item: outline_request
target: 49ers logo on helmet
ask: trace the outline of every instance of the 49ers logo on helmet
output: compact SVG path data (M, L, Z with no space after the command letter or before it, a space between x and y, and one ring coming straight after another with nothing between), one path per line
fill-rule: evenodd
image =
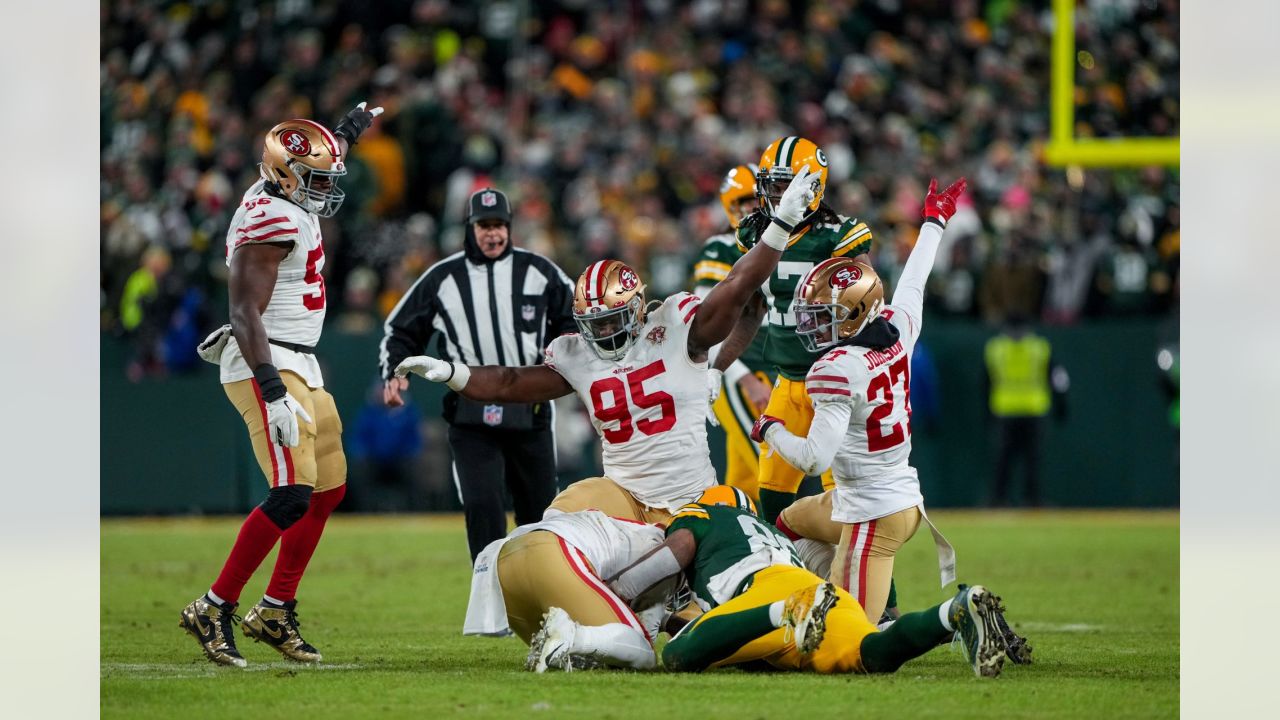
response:
M844 289L857 282L862 278L862 272L857 266L849 266L838 269L830 278L829 283L831 287L839 289Z
M629 291L635 289L638 284L638 276L631 268L624 266L619 273L619 283L623 290Z
M281 135L281 142L287 151L295 155L303 156L310 154L311 148L310 144L306 136L296 130L288 130Z

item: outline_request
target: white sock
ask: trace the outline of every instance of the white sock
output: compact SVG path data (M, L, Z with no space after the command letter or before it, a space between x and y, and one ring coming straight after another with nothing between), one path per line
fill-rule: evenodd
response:
M835 553L835 548L833 544L807 538L801 538L793 543L805 567L823 579L829 577L830 569Z
M211 589L206 593L206 597L213 603L220 606L225 604L225 602L222 598L215 594L213 590Z
M263 601L276 607L283 607L285 604L285 602L264 594Z
M785 605L785 601L778 601L771 604L769 608L769 618L774 627L780 627L784 624L782 618Z
M955 598L952 598L943 603L939 607L939 618L943 626L949 631L955 631L956 629L949 620L949 613Z
M593 654L611 666L639 669L650 669L656 666L656 656L653 647L640 631L621 623L612 623L600 626L578 626L570 647L570 654Z

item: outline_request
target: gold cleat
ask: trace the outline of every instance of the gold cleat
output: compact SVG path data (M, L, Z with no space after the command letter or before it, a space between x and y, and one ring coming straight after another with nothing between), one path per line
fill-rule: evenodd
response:
M234 614L237 604L227 603L221 606L215 605L202 596L188 605L181 613L180 626L197 639L208 659L217 664L239 667L247 667L247 661L241 656L236 647L234 637L234 623L240 619Z
M783 627L787 628L786 636L793 639L798 652L805 655L814 652L821 644L825 631L827 614L835 605L838 599L834 585L829 582L824 582L794 593L785 600L783 612Z
M261 602L251 608L244 618L241 627L246 636L260 642L266 643L282 654L286 658L301 663L319 663L322 659L321 653L303 639L299 631L296 610L296 600L287 603L282 607L276 607Z

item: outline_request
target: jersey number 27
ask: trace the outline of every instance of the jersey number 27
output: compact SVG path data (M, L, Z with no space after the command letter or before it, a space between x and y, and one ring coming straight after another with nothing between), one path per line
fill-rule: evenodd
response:
M878 399L883 401L868 417L866 425L869 452L877 452L887 450L903 443L911 431L909 359L904 355L889 366L886 371L874 376L867 389L867 399L874 402ZM906 403L907 417L905 432L902 423L894 423L887 433L883 427L883 421L893 413L895 400L894 387L901 385L901 402Z

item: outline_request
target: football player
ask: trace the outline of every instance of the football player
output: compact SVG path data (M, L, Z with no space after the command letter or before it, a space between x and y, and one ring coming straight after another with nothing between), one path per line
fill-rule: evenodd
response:
M224 391L245 422L256 459L270 486L266 498L245 520L219 576L208 591L182 610L180 625L196 638L206 656L215 663L242 667L247 664L235 645L234 632L239 596L248 580L279 540L280 551L263 599L248 611L241 625L246 636L268 644L291 661L319 663L322 654L298 632L296 590L331 513L344 496L347 466L341 443L341 424L333 399L327 391L313 350L320 337L326 310L325 284L321 272L325 262L319 219L335 215L345 197L337 182L346 172L344 160L348 149L383 110L360 104L341 120L334 131L308 119L288 120L267 131L260 170L261 179L247 190L233 218L226 239L231 322L208 337L198 350L203 358L219 365Z
M925 220L890 305L884 306L884 285L870 265L847 258L833 258L818 265L802 279L797 293L795 334L809 352L823 353L806 375L805 385L813 410L813 421L803 430L792 429L785 420L765 414L754 424L752 436L765 440L782 459L809 474L833 469L836 488L821 495L802 499L782 512L775 524L790 537L837 543L828 579L854 596L872 621L878 621L887 603L895 555L926 517L916 471L908 464L911 447L910 362L922 325L923 292L945 224L955 211L955 202L966 186L963 178L939 193L933 181L923 207ZM930 522L938 547L943 587L954 579L954 551Z
M665 534L656 526L612 518L596 510L557 514L543 521L518 527L506 538L490 543L476 558L464 631L465 635L499 635L512 631L531 647L525 669L542 672L552 667L568 671L601 665L646 670L657 665L653 642L666 611L661 596L637 614L610 590L601 577L619 571L661 543Z
M1003 636L995 628L1004 619L1000 599L982 586L961 586L955 597L925 611L905 614L881 633L850 594L804 569L789 539L757 517L753 503L739 490L722 485L705 491L695 502L681 508L666 529L666 541L608 581L621 598L643 597L655 586L667 586L671 577L683 572L705 613L678 632L663 648L662 661L669 670L686 671L765 662L777 669L833 673L888 673L959 633L967 659L977 676L998 677L1006 654Z
M742 221L736 235L740 251L754 246L763 228L778 221L777 210L781 193L802 166L815 167L819 177L819 188L799 222L783 221L789 234L786 259L779 263L764 288L768 306L765 332L764 361L777 370L778 376L765 413L783 419L797 432L805 432L812 419L812 410L805 389L804 378L817 355L803 346L794 333L796 289L799 280L817 264L832 257L864 258L872 243L872 231L863 221L836 213L824 200L829 163L823 150L806 138L791 136L776 140L763 152L756 177L756 193L762 206ZM762 446L758 481L762 515L770 523L793 501L805 474ZM831 488L830 474L823 477L824 488Z
M763 358L764 333L758 333L741 356L723 370L723 377L712 379L720 384L718 396L711 408L726 437L726 464L723 483L740 488L755 500L757 496L757 484L759 447L749 436L751 425L768 404L771 382ZM740 165L729 171L720 188L719 196L729 223L729 229L707 239L693 266L693 293L704 298L717 283L726 277L733 264L742 254L738 251L734 234L742 219L756 210L755 165Z
M736 358L759 327L760 317L744 310L783 254L788 237L786 228L799 221L817 191L817 174L803 167L779 199L776 222L763 230L760 243L736 263L705 299L688 293L677 293L651 310L646 304L645 288L638 273L618 260L603 260L590 265L577 280L573 312L580 334L566 334L552 341L545 351L545 365L526 367L470 367L421 355L401 361L396 374L414 373L434 382L441 382L470 399L491 402L542 402L576 392L591 414L593 424L602 439L605 477L580 480L558 494L544 515L596 508L610 515L645 522L666 522L674 511L718 481L710 461L706 430L709 350L724 341L717 362L726 364Z

